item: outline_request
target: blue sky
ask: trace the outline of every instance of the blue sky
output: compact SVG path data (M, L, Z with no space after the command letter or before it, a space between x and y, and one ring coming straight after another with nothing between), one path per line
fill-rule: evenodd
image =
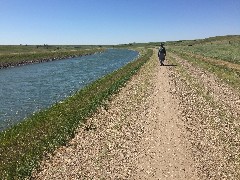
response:
M137 42L149 42L204 38L212 36L236 34L240 36L240 0L0 0L0 44L96 44L117 44Z

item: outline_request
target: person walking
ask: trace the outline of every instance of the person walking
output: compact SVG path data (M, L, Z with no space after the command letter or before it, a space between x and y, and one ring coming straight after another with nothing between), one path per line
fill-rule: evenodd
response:
M159 60L160 62L160 66L164 66L163 62L164 62L166 54L166 50L164 46L163 45L165 44L161 43L160 46L158 53Z

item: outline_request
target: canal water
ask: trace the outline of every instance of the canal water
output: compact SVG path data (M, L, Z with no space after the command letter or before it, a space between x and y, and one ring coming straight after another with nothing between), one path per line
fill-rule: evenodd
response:
M4 69L0 69L0 131L1 131L12 125L22 120L33 113L51 106L51 105L64 99L93 81L113 71L118 69L134 59L138 56L138 53L134 51L123 49L108 49L107 51L87 56L55 61L16 67Z

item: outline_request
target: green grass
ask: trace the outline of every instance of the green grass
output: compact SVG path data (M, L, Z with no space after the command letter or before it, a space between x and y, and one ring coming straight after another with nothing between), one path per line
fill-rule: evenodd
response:
M30 175L33 169L37 167L40 160L41 160L45 153L51 152L56 148L67 143L74 135L75 129L89 116L107 99L128 81L150 57L152 54L152 50L147 50L144 55L143 55L136 60L130 63L118 70L94 82L81 90L61 103L57 103L50 108L33 115L24 121L12 127L5 131L0 133L0 177L4 179L22 179Z
M182 46L195 45L213 44L230 44L228 43L235 44L239 44L240 40L240 35L227 35L225 36L220 36L210 37L202 39L186 40L170 41L166 41L166 45Z
M100 46L94 45L26 45L0 45L0 52L1 56L3 54L20 53L22 53L37 52L35 53L43 52L60 51L68 51L82 49L87 49L100 48Z
M240 50L239 52L240 47L240 43L238 44L209 44L189 46L181 46L173 47L173 48L175 51L192 53L200 55L207 57L213 58L217 60L218 59L224 60L233 63L240 64Z
M239 91L240 91L240 73L239 69L240 59L240 35L233 35L231 36L224 36L212 37L204 39L173 42L168 42L167 50L177 54L181 57L191 62L196 65L209 71L217 75L219 78ZM230 62L231 66L223 65L223 61ZM203 59L204 58L212 58L211 60ZM199 55L201 56L194 56Z
M30 61L42 61L52 59L60 59L75 56L80 56L90 54L97 52L103 51L103 48L99 48L94 46L93 47L77 46L28 46L14 46L8 45L10 46L0 46L0 67L14 66L15 65L22 63L26 63Z
M216 64L210 61L204 61L200 59L193 56L191 56L183 51L180 51L171 49L171 51L177 54L183 58L204 69L215 74L220 79L234 88L238 91L240 92L240 80L239 82L240 76L240 71L236 69L229 68L227 67L222 65Z

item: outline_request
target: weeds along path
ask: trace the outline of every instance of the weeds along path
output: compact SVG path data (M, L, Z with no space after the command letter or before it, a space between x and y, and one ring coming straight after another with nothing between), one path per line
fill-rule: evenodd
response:
M133 76L131 80L120 90L118 94L113 96L110 101L97 111L92 117L88 119L86 124L78 129L74 138L70 141L68 145L55 151L53 155L50 155L42 162L38 171L33 173L32 178L35 179L131 179L137 170L137 166L139 155L142 151L140 144L144 130L145 121L148 121L147 117L149 106L149 98L153 91L153 86L152 82L153 76L153 70L155 66L155 62L151 60L144 65L137 74Z
M229 61L219 60L219 59L217 60L213 58L207 57L202 56L197 54L184 52L187 55L191 57L194 57L206 62L209 62L217 65L224 66L229 68L234 69L239 71L240 69L240 65L235 63L227 62Z
M198 171L202 179L240 179L240 154L239 156L240 148L240 113L240 96L238 91L229 86L224 83L213 74L203 69L172 53L168 53L170 57L169 58L173 63L177 64L176 72L172 74L174 76L176 87L176 94L180 101L184 123L187 127L189 134L189 139L192 145L192 150L196 164L197 162Z
M32 179L197 179L195 162L193 160L191 145L187 139L188 136L185 125L181 117L181 111L178 109L179 101L176 97L176 90L172 73L175 67L169 66L160 67L157 58L157 52L155 51L154 55L126 85L122 88L118 94L114 96L88 120L86 124L78 129L75 136L66 147L62 147L55 151L53 155L49 155L40 165L40 169L32 174Z

